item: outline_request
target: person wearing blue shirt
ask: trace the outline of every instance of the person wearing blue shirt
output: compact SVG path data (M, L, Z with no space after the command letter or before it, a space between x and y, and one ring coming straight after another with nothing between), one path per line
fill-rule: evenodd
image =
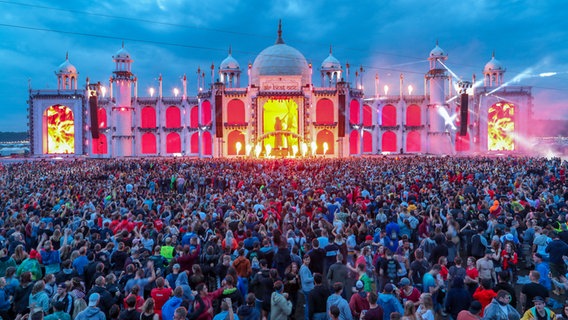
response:
M74 260L72 265L77 271L78 275L82 277L84 273L84 269L89 263L89 261L86 255L86 248L82 246L79 250L80 255Z
M331 306L337 306L340 312L338 319L343 320L351 320L353 319L350 307L348 302L341 295L343 291L343 285L340 281L333 284L334 294L330 295L327 300L326 307L327 312L329 313Z

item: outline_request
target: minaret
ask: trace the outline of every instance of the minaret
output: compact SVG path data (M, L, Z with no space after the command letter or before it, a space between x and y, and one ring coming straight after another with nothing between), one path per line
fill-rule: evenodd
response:
M113 57L115 64L115 70L113 71L112 82L116 85L115 100L115 104L112 110L115 119L114 123L115 125L112 138L113 148L113 156L121 157L133 155L133 135L132 131L133 121L133 109L131 101L132 91L132 86L135 81L135 77L131 70L132 60L129 53L125 50L123 42L121 49Z
M332 50L332 46L330 44L329 56L322 62L320 70L321 79L321 83L322 87L335 87L337 82L341 81L342 73L342 67L338 59L333 56Z
M225 84L225 87L230 88L240 87L240 77L241 73L240 66L238 62L232 55L232 48L229 46L228 56L221 62L219 69L219 81Z
M77 90L78 73L75 67L69 61L68 53L66 53L65 61L61 64L56 72L56 75L58 79L58 90Z
M438 45L438 41L436 41L436 46L430 53L428 57L430 68L425 77L428 82L429 86L430 101L429 101L427 114L428 118L428 135L427 152L437 154L448 154L452 151L449 147L449 133L446 132L446 120L443 115L449 115L449 107L445 100L446 94L445 90L446 84L449 79L446 69L443 63L448 58L446 53Z

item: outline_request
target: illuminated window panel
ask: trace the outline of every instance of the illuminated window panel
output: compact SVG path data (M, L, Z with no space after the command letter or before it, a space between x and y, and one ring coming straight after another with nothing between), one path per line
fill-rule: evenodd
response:
M47 137L47 154L73 154L75 151L74 146L75 142L74 123L74 116L72 110L66 106L58 105L49 107L46 111Z

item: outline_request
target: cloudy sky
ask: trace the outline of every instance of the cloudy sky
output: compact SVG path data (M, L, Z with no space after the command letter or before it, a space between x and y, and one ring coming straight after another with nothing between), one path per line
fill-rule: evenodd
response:
M212 63L216 66L227 56L228 47L232 45L233 55L244 68L261 51L275 42L278 19L282 19L284 41L301 51L314 66L314 85L320 85L319 66L328 55L331 44L335 58L365 69L364 80L368 95L373 95L375 73L396 94L400 72L405 75L405 86L410 84L422 93L424 73L429 69L426 57L437 41L449 56L447 66L458 76L470 80L473 73L480 79L482 70L495 50L496 58L508 69L504 79L522 78L516 85L533 86L535 118L568 118L568 20L565 16L566 2L561 0L490 0L457 1L443 0L371 0L367 1L321 0L302 1L298 0L160 0L66 1L0 0L0 75L0 95L3 99L0 109L0 131L27 131L28 82L35 89L58 88L54 72L69 52L69 60L79 71L79 82L83 87L87 76L92 82L108 80L114 67L112 56L120 49L122 41L134 60L133 71L139 79L139 95L143 97L150 87L157 87L157 78L162 74L164 95L171 95L174 88L181 88L181 77L187 73L189 94L196 92L196 71L198 67L209 69Z

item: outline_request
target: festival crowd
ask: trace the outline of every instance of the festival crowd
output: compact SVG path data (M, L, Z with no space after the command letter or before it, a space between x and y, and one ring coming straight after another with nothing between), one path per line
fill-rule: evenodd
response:
M111 319L130 320L318 319L411 320L541 320L568 319L568 304L564 304L568 255L568 187L566 183L567 163L559 158L391 156L347 159L261 160L239 159L82 159L25 161L0 164L0 315L3 319L62 320ZM528 282L516 283L528 274Z

